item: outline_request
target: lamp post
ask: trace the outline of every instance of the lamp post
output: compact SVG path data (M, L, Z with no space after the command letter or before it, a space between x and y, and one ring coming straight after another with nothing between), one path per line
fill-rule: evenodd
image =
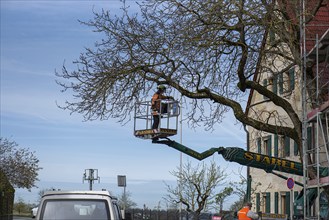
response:
M182 187L182 176L181 178L182 172L182 158L183 156L181 151L180 154L180 172L179 189L181 195ZM180 112L180 142L182 145L182 109ZM182 203L180 200L179 213L179 220L182 220ZM180 100L181 110L182 108L182 95Z

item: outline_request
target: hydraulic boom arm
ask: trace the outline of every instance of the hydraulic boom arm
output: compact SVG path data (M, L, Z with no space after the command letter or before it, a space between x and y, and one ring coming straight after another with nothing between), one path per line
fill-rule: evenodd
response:
M267 172L271 172L274 170L292 174L303 176L303 168L301 163L293 161L261 154L256 153L247 151L237 147L225 147L212 148L202 153L197 152L185 146L167 138L164 140L157 140L152 143L165 144L198 160L202 160L212 155L217 152L223 156L225 160L238 163L242 165L253 167L265 170ZM327 173L323 172L326 168L320 167L320 173Z

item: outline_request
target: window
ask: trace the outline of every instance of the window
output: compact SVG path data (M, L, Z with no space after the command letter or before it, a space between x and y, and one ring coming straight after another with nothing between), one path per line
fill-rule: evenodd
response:
M268 86L268 80L267 79L263 79L263 85L266 89ZM268 97L264 96L263 97L264 100L268 100Z
M282 193L281 196L281 207L280 205L281 213L279 214L289 214L286 212L287 202L289 205L289 200L287 200L286 195L287 194Z
M280 150L279 157L289 157L290 155L290 138L286 136L281 136L280 139L280 147L281 145Z
M275 210L274 209L275 214L279 214L279 193L277 192L275 192L274 203L275 204L274 208Z
M273 46L275 42L275 32L273 30L269 30L269 39L270 45L272 45Z
M295 88L295 69L293 68L291 68L288 72L289 83L288 86L289 84L288 89L289 91L293 91Z
M117 203L116 202L112 202L113 208L114 208L113 212L114 212L115 219L121 219L121 215L120 208L119 208Z
M272 92L276 94L277 94L278 90L277 92L278 88L278 76L276 75L274 75L271 80L272 84Z
M279 155L278 156L279 148L279 138L277 134L275 134L274 137L274 157L278 157Z
M290 138L286 136L284 138L284 155L285 157L289 157L290 155Z
M281 95L285 93L291 93L295 88L295 71L294 67L287 72L281 73L273 77L273 84L272 91L277 94L277 90L279 90L279 94Z
M271 212L270 207L270 194L268 191L267 193L263 193L262 196L263 205L262 206L262 212L269 213Z
M298 156L299 154L298 145L294 140L294 156Z
M263 142L264 154L266 154L270 156L272 155L272 151L271 140L271 135L268 136L263 139Z
M71 199L66 199L64 200L50 200L46 201L45 205L40 217L41 220L62 220L73 219L77 220L82 219L92 219L103 220L110 219L108 207L106 200L89 200L83 199L79 200Z
M261 150L261 138L257 138L257 151L260 155L262 151Z
M283 94L284 88L283 81L284 83L283 78L283 74L282 73L278 75L278 80L279 94Z

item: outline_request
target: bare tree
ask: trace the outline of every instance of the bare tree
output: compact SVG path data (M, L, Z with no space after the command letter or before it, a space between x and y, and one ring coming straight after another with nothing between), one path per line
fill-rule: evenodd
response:
M74 63L77 69L69 71L64 64L61 72L55 72L58 77L57 82L63 90L73 94L74 99L68 100L61 107L75 113L81 113L86 120L116 118L119 122L124 123L130 120L136 101L148 99L158 83L168 85L173 91L181 95L188 110L185 116L191 126L203 126L207 129L213 129L216 124L221 122L227 112L231 110L238 121L257 130L289 137L297 143L301 161L303 161L303 138L301 114L285 96L278 95L272 88L259 80L263 74L269 74L276 78L294 66L302 66L303 56L300 45L302 29L299 21L303 14L306 25L310 23L320 9L328 4L327 0L307 1L304 12L301 8L299 0L282 1L270 0L205 1L201 0L151 0L139 3L140 14L129 14L129 7L123 4L121 16L112 15L109 11L94 12L94 19L83 23L105 36L101 41L95 43L95 48L87 48ZM257 93L265 97L264 102L256 104L272 103L276 106L270 111L257 112L251 105L245 112L246 99L250 92ZM296 72L296 79L309 80L315 77L312 65L306 69L306 79L302 76L301 70ZM316 91L316 85L311 83L307 87L308 91ZM309 169L309 175L315 177L313 170ZM282 114L278 114L278 109L283 110ZM313 163L308 156L309 164ZM256 114L248 114L253 110Z
M131 198L131 192L127 191L126 193L123 193L118 196L118 203L121 208L130 209L131 209L137 206L136 202L134 202Z
M95 48L86 49L75 62L77 69L70 71L64 65L61 72L56 72L58 80L64 91L71 90L74 97L73 101L68 100L61 107L84 115L85 120L116 118L123 123L130 119L136 101L148 98L157 84L168 84L172 90L181 94L189 106L186 116L191 126L198 126L202 124L208 129L212 129L214 125L221 122L226 112L232 110L237 120L242 123L263 131L287 136L295 140L302 153L302 122L291 104L283 97L276 94L268 87L253 79L256 74L261 74L266 70L276 75L301 62L300 50L299 5L297 0L284 1L276 5L274 0L250 1L160 0L151 0L139 3L141 14L130 14L127 7L123 3L122 16L115 16L108 11L94 12L94 19L87 22L80 22L95 29L106 37L95 44ZM250 89L266 97L266 102L271 102L285 111L293 126L286 124L275 111L264 114L258 118L249 117L243 108ZM306 13L308 22L319 9L324 0L317 0ZM279 59L283 61L280 67L270 62ZM275 35L275 40L267 42L271 35ZM268 123L269 119L277 123Z
M230 187L225 187L221 192L216 195L216 199L215 200L216 202L219 206L219 213L222 213L223 209L224 202L226 201L229 196L233 194L233 188L229 186Z
M6 175L9 181L14 187L32 189L30 188L35 187L35 182L38 181L38 171L42 168L38 165L39 161L35 155L27 148L19 148L17 143L4 138L0 138L0 168L2 172Z
M166 197L167 201L172 204L177 204L182 203L188 212L192 213L194 219L198 219L198 218L202 211L207 211L210 207L210 206L216 202L216 194L215 189L221 185L225 184L226 175L223 171L213 160L208 168L205 163L201 163L194 167L192 165L190 161L184 164L182 169L178 168L170 173L177 178L177 186L171 186L166 184L168 194Z

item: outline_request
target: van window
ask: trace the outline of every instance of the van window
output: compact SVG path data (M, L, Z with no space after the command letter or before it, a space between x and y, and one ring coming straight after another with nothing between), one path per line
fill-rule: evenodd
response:
M41 211L40 220L70 220L68 219L75 220L86 220L84 219L93 220L107 220L111 219L109 214L108 205L106 200L89 200L85 199L81 200L71 199L67 199L63 200L46 200L43 206Z
M114 214L114 218L117 220L123 219L121 218L121 214L120 209L118 206L116 202L111 203L113 204L113 207L114 211L113 209Z

